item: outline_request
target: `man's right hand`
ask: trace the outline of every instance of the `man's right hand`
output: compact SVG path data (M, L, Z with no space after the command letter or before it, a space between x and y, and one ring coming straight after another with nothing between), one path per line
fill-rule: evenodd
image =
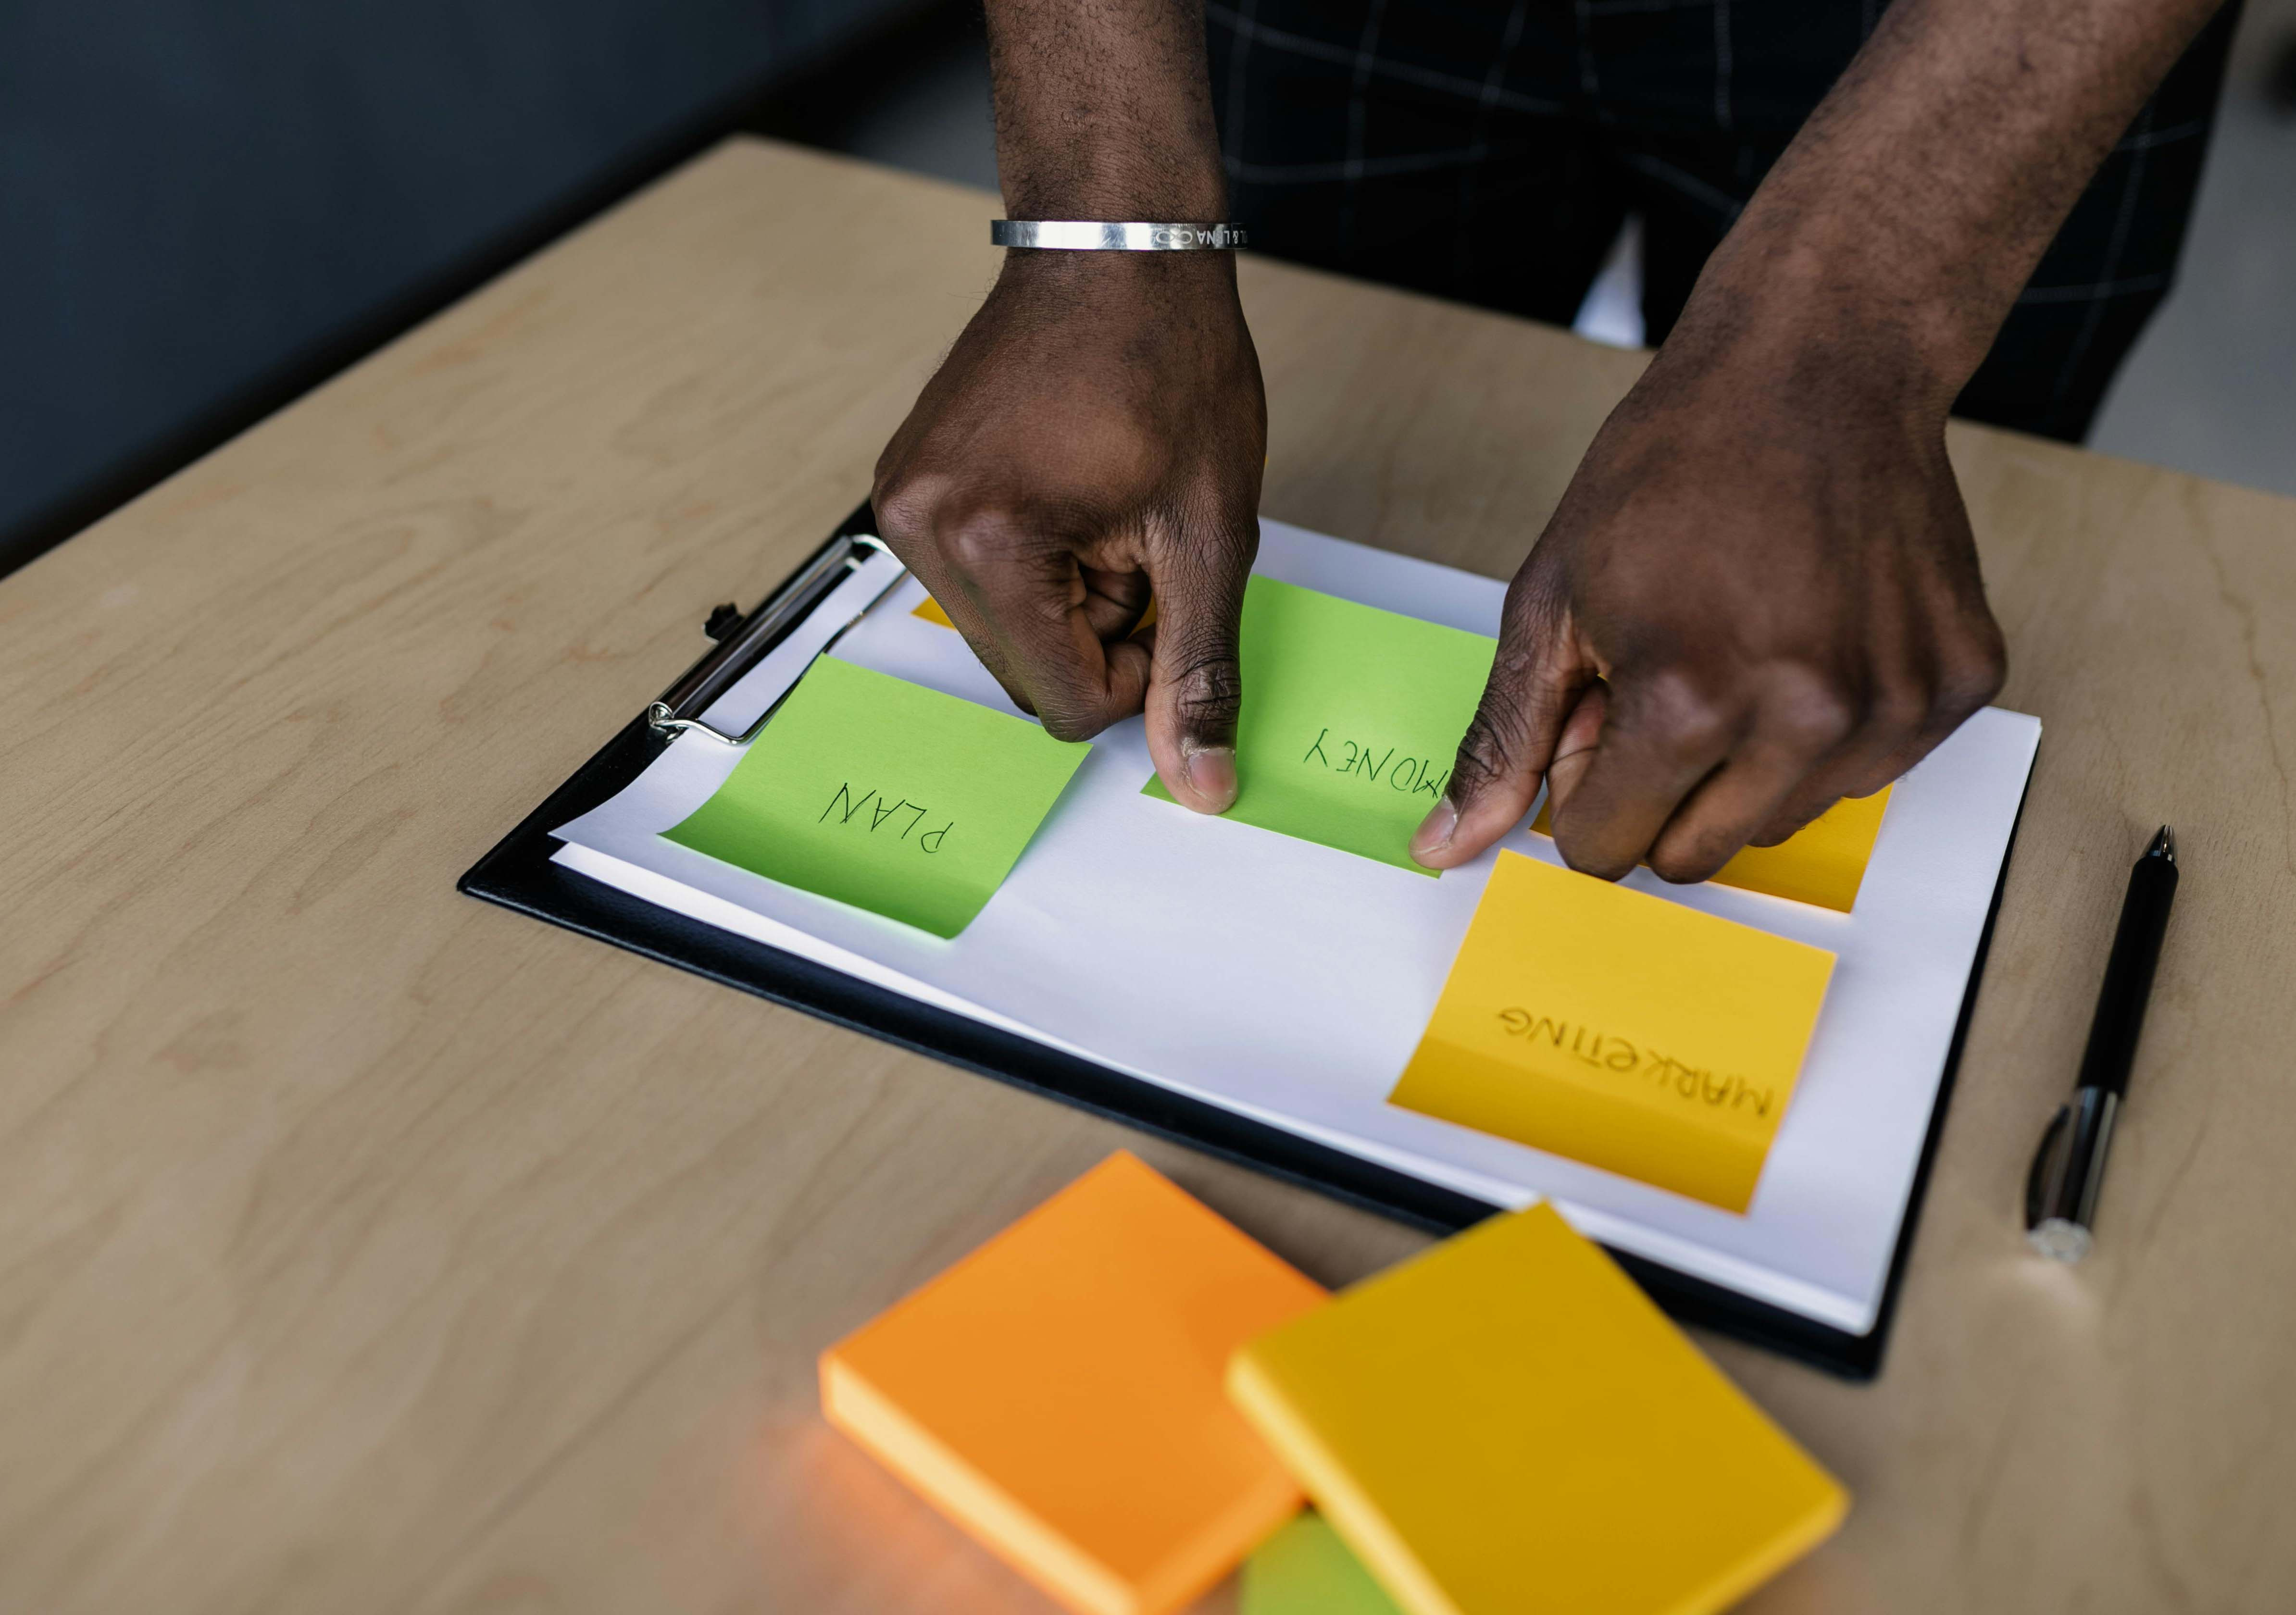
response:
M1266 431L1262 381L1226 252L1077 252L1014 250L989 295L880 458L872 498L882 536L923 583L1014 701L1059 739L1081 739L1143 709L1158 775L1177 800L1201 812L1222 812L1235 799L1234 733L1241 696L1236 639L1243 586L1254 555ZM1156 620L1135 636L1152 594Z

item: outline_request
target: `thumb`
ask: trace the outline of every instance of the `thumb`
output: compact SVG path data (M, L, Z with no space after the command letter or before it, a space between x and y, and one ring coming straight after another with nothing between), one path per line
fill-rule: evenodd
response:
M1511 598L1492 670L1474 717L1462 739L1444 798L1428 815L1410 843L1413 859L1427 868L1449 869L1469 862L1513 829L1527 815L1555 753L1559 733L1595 673L1567 655L1556 612L1534 605L1520 610ZM1599 724L1600 708L1590 714Z
M1232 807L1239 789L1235 763L1236 731L1242 693L1238 650L1242 599L1257 538L1256 527L1215 542L1187 545L1181 562L1153 575L1157 616L1145 707L1147 738L1158 775L1176 799L1197 812L1218 814Z

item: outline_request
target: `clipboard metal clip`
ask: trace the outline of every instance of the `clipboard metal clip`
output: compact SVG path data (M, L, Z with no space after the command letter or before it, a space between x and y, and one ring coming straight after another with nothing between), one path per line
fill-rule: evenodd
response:
M844 531L832 537L781 588L744 618L729 604L713 610L704 629L718 644L647 709L644 717L652 732L667 740L690 731L732 748L747 746L758 737L781 703L777 698L740 734L732 734L709 725L699 717L811 613L846 578L879 556L892 556L890 547L873 532ZM907 574L898 570L815 651L817 657ZM855 518L864 521L869 513L865 505Z

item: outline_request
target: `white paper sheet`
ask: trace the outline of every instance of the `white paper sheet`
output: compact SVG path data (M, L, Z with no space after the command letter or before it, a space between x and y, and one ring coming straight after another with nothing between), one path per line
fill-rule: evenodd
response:
M1513 1207L1550 1196L1579 1228L1606 1242L1855 1334L1873 1325L1970 969L2040 733L2035 718L1989 709L1967 724L1897 786L1853 916L1722 887L1671 888L1644 870L1628 878L1639 889L1831 949L1839 960L1798 1089L1745 1216L1383 1103L1429 1017L1496 854L1436 880L1252 827L1196 816L1138 793L1152 770L1138 718L1104 734L1006 882L964 934L947 941L750 873L660 838L715 791L740 755L709 740L685 735L615 799L560 829L560 863L652 902L1457 1191ZM1265 521L1258 570L1281 579L1479 633L1497 633L1502 583ZM835 644L831 654L1007 711L1011 704L956 634L911 615L923 590L905 578ZM720 727L743 727L800 674L824 629L766 660L705 715ZM1556 862L1551 842L1522 828L1502 845Z

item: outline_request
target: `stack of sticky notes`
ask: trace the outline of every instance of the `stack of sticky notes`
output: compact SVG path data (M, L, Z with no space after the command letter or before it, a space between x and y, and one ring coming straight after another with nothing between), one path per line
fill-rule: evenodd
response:
M1322 1302L1322 1290L1130 1154L1119 1153L823 1356L819 1368L827 1417L1003 1559L1070 1609L1093 1615L1149 1615L1178 1609L1221 1578L1300 1505L1298 1485L1222 1394L1223 1372L1239 1345Z
M1357 1556L1408 1615L1695 1615L1725 1608L1827 1535L1847 1508L1842 1489L1698 1352L1607 1256L1545 1207L1492 1219L1252 1341L1235 1357L1230 1390Z
M1747 1210L1795 1086L1835 960L1827 951L1511 852L1501 852L1427 1029L1394 1090L1390 1103L1606 1168L1739 1213Z
M1721 1610L1825 1536L1847 1506L1841 1489L1724 1378L1611 1261L1547 1207L1496 1218L1333 1299L1132 1156L1119 1152L822 1357L821 1395L830 1420L1054 1599L1082 1615L1148 1615L1178 1610L1244 1561L1241 1615L1702 1615Z

